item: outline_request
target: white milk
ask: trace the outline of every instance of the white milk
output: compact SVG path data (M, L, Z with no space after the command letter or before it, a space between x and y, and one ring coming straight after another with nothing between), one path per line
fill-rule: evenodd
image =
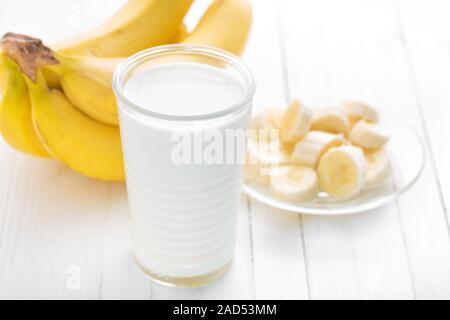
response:
M132 217L134 254L141 267L152 276L164 281L174 278L192 278L210 275L224 267L232 260L235 246L238 204L242 177L242 164L190 164L178 165L172 162L172 153L177 141L172 141L173 133L196 133L217 130L225 134L225 129L247 129L251 109L249 101L248 105L228 115L207 120L167 120L135 113L124 107L119 107L123 148L126 165L128 193ZM217 67L191 62L173 62L151 67L132 76L124 86L124 95L135 104L151 112L172 116L200 116L226 110L245 99L246 88L229 73ZM243 152L236 156L242 160Z

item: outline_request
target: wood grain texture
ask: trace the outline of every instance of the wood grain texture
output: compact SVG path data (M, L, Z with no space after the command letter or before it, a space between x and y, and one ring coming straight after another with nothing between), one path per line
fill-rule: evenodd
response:
M167 288L151 282L136 266L131 256L128 209L124 185L104 183L82 177L56 162L32 158L15 152L0 139L0 299L254 299L351 299L450 298L450 243L448 219L448 206L450 202L450 148L446 140L450 133L445 121L449 118L450 90L450 23L446 15L450 6L446 0L421 1L417 0L346 0L340 1L254 0L255 20L249 45L244 58L253 70L258 81L255 109L284 105L291 97L299 97L312 106L336 104L348 97L364 99L379 107L393 111L412 124L426 140L429 159L424 174L416 186L396 202L364 214L345 217L309 217L272 209L243 195L239 215L239 234L235 260L231 271L217 283L203 288L189 289ZM28 33L43 38L49 43L92 27L113 13L126 0L67 0L63 2L55 0L0 0L0 33L11 31ZM186 22L191 30L211 0L197 0ZM79 272L79 289L71 280Z
M253 257L254 263L256 298L261 299L271 298L276 299L309 299L302 241L302 233L299 215L273 209L254 200L249 200L251 211L251 232L253 247ZM270 106L283 107L287 104L287 98L285 92L285 83L283 73L283 53L281 48L279 23L280 13L276 1L270 0L253 1L255 9L255 18L253 31L250 42L245 58L254 72L258 83L258 88L255 100L255 110L259 110Z
M370 102L378 107L398 114L413 125L424 137L427 133L422 126L422 113L414 98L416 89L413 85L395 9L391 1L315 1L315 5L285 0L282 4L287 7L283 21L288 25L287 30L297 30L296 34L287 32L287 48L289 77L291 81L291 91L318 105L336 104L349 97L359 98ZM333 246L333 251L345 256L343 269L332 264L327 271L318 272L317 277L320 285L324 274L335 273L334 277L317 288L318 296L373 298L389 297L394 298L429 297L432 290L448 298L448 272L442 272L448 267L449 245L448 234L435 175L429 162L421 181L406 195L400 198L398 206L390 205L362 216L334 221L331 229L325 229L324 234ZM316 227L311 232L305 225L307 258L310 265L315 263L308 251L308 237L317 237L322 229L330 227L330 218L325 221L313 223ZM337 224L350 229L343 235L331 237L331 233L338 230ZM337 283L336 288L347 292L337 291L335 296L328 287L334 278ZM326 267L317 255L318 262L308 270ZM320 248L315 247L311 251L315 256ZM360 279L354 274L365 274ZM313 289L314 294L314 280L310 279ZM423 277L428 279L423 286ZM351 242L344 241L346 235ZM435 265L429 261L438 261Z
M449 186L449 167L448 162L450 149L448 145L449 129L443 121L449 117L448 105L450 94L446 86L450 76L450 68L449 23L445 16L450 7L448 1L430 1L425 4L419 1L398 1L395 10L400 39L403 52L403 58L413 92L410 97L411 104L416 110L412 115L415 123L422 128L429 156L426 171L415 192L408 194L398 200L405 214L404 221L405 230L410 232L408 239L410 257L419 298L450 298L450 261L448 209L450 191Z
M286 52L287 76L289 80L289 91L292 97L300 97L313 107L337 105L346 98L361 98L377 105L383 105L368 93L379 89L379 96L390 88L380 85L380 74L374 70L367 71L366 66L371 63L369 54L373 53L384 30L377 29L381 14L378 2L348 1L335 2L331 1L300 2L287 0L282 2ZM350 298L355 299L392 298L413 298L414 294L397 209L393 204L357 216L343 217L304 217L305 247L308 267L311 298L318 299ZM382 69L383 65L377 67Z
M443 124L443 119L447 119L450 115L448 106L450 102L450 93L448 86L450 79L450 22L446 14L450 11L450 2L434 0L423 6L421 1L397 1L396 12L405 52L405 57L408 67L412 83L415 89L415 101L422 113L423 123L427 131L427 141L430 145L430 150L432 154L431 161L438 179L436 182L440 188L442 198L447 214L450 202L450 180L445 177L450 177L450 150L447 146L450 133L450 128Z

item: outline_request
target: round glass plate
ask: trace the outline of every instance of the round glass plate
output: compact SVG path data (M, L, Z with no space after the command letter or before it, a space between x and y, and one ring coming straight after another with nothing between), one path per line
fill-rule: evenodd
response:
M301 214L320 215L344 215L360 213L380 207L391 201L408 190L419 178L423 170L425 162L425 148L422 140L412 126L403 120L398 116L383 112L379 126L386 132L390 134L391 139L386 148L391 164L391 176L385 183L365 190L357 196L353 198L345 200L338 200L331 197L325 193L321 193L315 201L307 203L297 203L280 200L274 197L271 192L269 187L247 182L244 183L243 189L246 194L255 199L270 206L280 209Z

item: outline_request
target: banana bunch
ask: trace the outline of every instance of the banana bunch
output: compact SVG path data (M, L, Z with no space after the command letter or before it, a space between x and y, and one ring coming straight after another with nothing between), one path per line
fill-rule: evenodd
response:
M130 55L153 46L172 43L200 44L214 46L240 55L245 47L251 27L252 11L250 0L214 0L191 34L186 29L183 20L194 0L130 0L120 11L100 26L84 34L47 47L39 39L11 33L6 34L0 42L0 130L5 141L16 149L30 155L55 159L63 162L76 171L87 176L108 181L124 181L124 171L116 99L112 89L112 79L115 68Z
M368 104L358 101L347 101L340 107L310 109L295 99L286 110L270 108L252 120L252 128L258 132L265 133L264 129L279 129L279 140L259 137L250 140L247 154L246 179L251 182L269 186L275 196L280 199L295 202L307 202L314 201L322 190L335 199L348 199L360 194L364 189L376 187L386 181L390 174L390 160L384 148L391 138L376 125L379 120L379 113Z

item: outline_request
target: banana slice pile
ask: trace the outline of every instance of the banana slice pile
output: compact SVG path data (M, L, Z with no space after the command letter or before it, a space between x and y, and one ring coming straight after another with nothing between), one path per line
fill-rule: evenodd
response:
M283 200L300 203L314 201L321 191L336 199L350 199L360 194L363 190L379 186L390 177L390 163L385 147L390 139L389 135L381 130L377 124L380 117L376 109L361 101L345 101L340 107L333 107L310 109L295 99L286 110L271 108L254 118L251 124L251 136L257 137L250 140L247 154L246 175L247 181L266 186L270 188L275 197ZM279 129L279 139L267 137L267 130L272 130Z

